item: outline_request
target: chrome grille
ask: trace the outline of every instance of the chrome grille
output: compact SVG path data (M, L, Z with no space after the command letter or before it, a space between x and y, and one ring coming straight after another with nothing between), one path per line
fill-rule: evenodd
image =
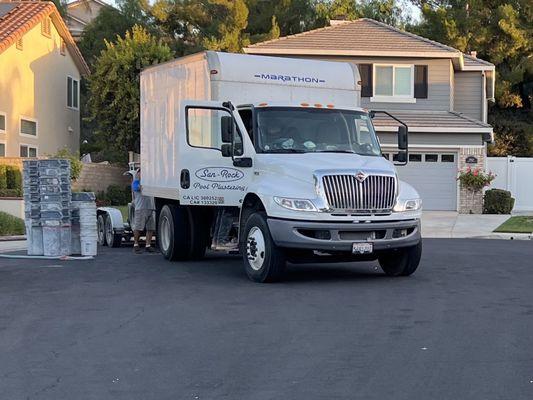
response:
M361 182L357 179L355 175L345 174L340 175L326 175L322 177L323 186L326 199L330 208L335 211L352 212L363 212L367 213L386 212L390 211L394 205L396 193L396 181L395 177L382 175L369 175Z

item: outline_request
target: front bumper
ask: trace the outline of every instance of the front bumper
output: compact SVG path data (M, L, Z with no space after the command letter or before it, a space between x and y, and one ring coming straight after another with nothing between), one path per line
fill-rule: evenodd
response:
M269 218L268 224L272 238L277 246L289 248L336 252L352 252L352 243L368 241L374 243L374 252L384 251L404 247L414 246L421 240L420 227L420 220L416 219L375 222L324 222L304 221Z

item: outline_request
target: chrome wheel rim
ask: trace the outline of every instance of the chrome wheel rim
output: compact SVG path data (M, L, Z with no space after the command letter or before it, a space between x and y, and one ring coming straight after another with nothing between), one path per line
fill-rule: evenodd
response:
M252 227L249 232L247 238L247 257L250 265L253 270L257 271L261 269L263 265L265 260L266 250L265 242L263 234L260 228L256 227Z
M114 234L111 221L110 218L108 218L106 219L105 228L105 233L108 245L109 245L110 247L113 242L113 238Z
M103 245L105 242L104 237L105 239L105 226L104 221L102 216L99 216L97 220L97 230L98 240L99 244Z
M170 243L170 222L167 216L163 216L161 217L160 228L160 243L163 250L166 251L169 249Z

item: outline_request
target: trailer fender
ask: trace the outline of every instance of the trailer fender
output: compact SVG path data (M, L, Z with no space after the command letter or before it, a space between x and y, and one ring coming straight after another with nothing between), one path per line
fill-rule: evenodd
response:
M124 233L124 222L122 217L122 213L118 209L111 207L97 207L97 215L104 214L108 215L110 217L113 229L115 233Z

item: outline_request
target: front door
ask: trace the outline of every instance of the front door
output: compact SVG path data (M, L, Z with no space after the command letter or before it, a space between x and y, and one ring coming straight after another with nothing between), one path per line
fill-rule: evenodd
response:
M181 152L183 159L180 164L187 167L188 182L184 185L182 172L182 186L180 192L180 204L222 206L240 206L247 191L247 187L252 175L252 167L235 166L235 160L245 157L253 157L254 151L248 135L244 134L245 129L238 113L225 107L220 102L190 102L185 105L185 113L186 151ZM232 123L234 133L231 143L223 143L222 130L224 118ZM223 145L231 146L230 154L223 155Z

